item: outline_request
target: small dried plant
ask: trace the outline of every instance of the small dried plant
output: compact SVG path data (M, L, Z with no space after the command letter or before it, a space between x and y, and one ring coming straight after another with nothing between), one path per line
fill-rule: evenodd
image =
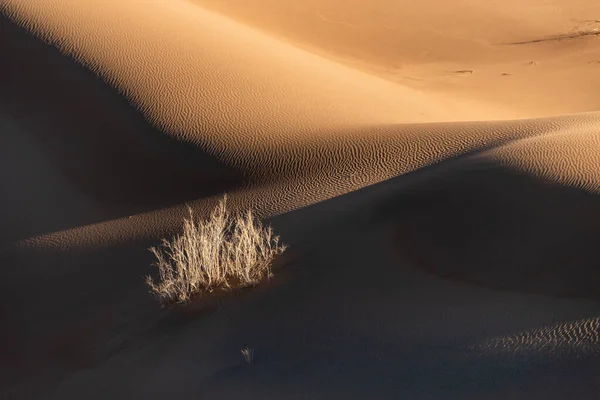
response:
M287 247L279 242L279 237L274 235L271 226L263 226L261 222L254 217L251 210L243 214L230 214L226 208L226 196L224 196L207 220L196 220L189 208L189 217L184 220L183 233L170 240L163 239L162 244L159 248L154 247L150 249L157 259L153 265L158 268L159 278L156 283L149 275L145 279L152 292L165 304L187 302L194 296L220 289L228 290L235 287L243 287L257 285L262 279L272 277L271 264L276 256L283 253Z
M241 353L243 358L246 363L251 364L253 361L254 353L254 349L246 347L247 348L241 349Z

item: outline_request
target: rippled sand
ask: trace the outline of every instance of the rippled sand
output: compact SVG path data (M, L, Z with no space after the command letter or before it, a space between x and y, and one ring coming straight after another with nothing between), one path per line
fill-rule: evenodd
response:
M7 272L0 291L0 314L8 328L2 334L0 393L23 398L362 398L593 398L598 389L598 272L595 249L600 230L600 96L600 5L588 0L477 2L410 1L138 0L104 1L2 0L1 10L0 73L0 260ZM227 298L218 305L171 311L158 308L142 283L153 259L146 248L179 229L188 204L201 216L226 192L234 209L252 207L271 222L291 251L277 266L274 282ZM246 345L255 349L256 363L244 366L239 351Z

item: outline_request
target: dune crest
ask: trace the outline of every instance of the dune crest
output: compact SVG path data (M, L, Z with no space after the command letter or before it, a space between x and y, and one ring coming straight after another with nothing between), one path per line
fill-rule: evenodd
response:
M98 1L82 4L62 1L36 0L25 3L13 0L4 2L4 6L13 17L41 36L59 45L65 53L73 56L120 90L156 125L180 138L199 144L217 154L222 154L230 159L249 158L264 145L259 136L274 144L283 142L290 146L328 128L373 124L471 119L476 115L483 119L511 116L509 112L499 112L498 108L425 93L393 84L300 50L243 25L184 1L165 2L159 1L144 2L144 6L133 0L106 3ZM76 25L64 25L66 19Z

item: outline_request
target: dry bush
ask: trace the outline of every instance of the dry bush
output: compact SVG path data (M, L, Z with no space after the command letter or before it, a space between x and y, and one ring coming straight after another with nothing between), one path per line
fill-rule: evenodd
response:
M170 240L163 239L162 244L158 249L154 247L149 250L155 255L157 260L154 264L159 269L159 279L156 283L150 276L146 276L146 283L163 304L188 302L191 297L219 289L228 290L235 287L243 287L255 285L265 278L272 276L271 265L274 258L286 250L286 246L279 243L279 237L274 235L271 227L265 226L253 216L251 210L244 214L232 215L226 210L226 198L225 196L206 220L195 220L191 208L189 218L184 220L183 233Z

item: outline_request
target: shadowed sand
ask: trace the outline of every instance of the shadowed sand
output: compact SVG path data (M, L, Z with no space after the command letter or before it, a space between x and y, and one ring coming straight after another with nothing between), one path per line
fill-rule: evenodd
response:
M0 178L4 189L0 204L0 263L7 271L0 284L0 317L7 327L0 336L0 393L21 398L395 398L518 399L593 398L598 389L598 330L600 269L594 253L600 230L600 123L598 83L596 20L600 7L589 1L482 3L461 0L451 7L441 2L342 2L127 0L120 1L8 0L0 1ZM180 229L187 205L203 216L226 191L233 209L253 208L271 223L291 249L275 266L276 278L264 286L174 310L159 309L143 282L153 258L146 248ZM255 362L245 366L239 349L255 348Z

